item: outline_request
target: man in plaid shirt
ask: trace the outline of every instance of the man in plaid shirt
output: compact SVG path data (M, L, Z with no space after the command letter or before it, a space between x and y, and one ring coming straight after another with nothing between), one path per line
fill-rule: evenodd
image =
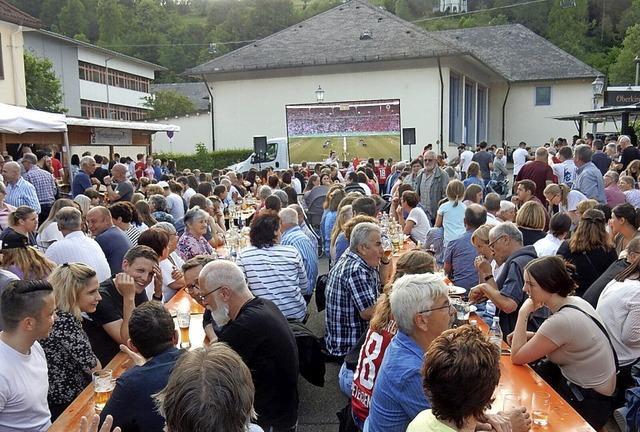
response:
M379 292L381 276L378 269L379 266L384 281L389 270L389 261L382 261L383 253L380 227L374 223L361 222L351 232L349 249L341 258L329 273L326 291L327 295L326 306L326 332L325 339L327 351L333 356L344 357L355 344L359 338L368 329L368 322L372 317Z
M37 163L39 156L47 158L46 154L39 152L37 155L32 153L26 153L21 160L26 172L22 177L34 186L41 208L39 215L39 223L42 224L48 217L52 206L55 201L55 197L57 192L57 187L54 178L51 173L38 167Z

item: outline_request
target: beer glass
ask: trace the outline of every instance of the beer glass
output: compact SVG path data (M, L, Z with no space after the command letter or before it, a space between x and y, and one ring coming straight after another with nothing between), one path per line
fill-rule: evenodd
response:
M190 348L191 346L189 335L190 319L191 317L190 310L186 309L179 310L177 312L177 319L180 335L180 348Z
M94 388L94 394L95 398L94 407L96 413L100 413L104 408L112 393L115 386L115 381L113 378L112 370L108 369L105 369L93 372L92 376Z
M537 391L533 393L532 402L532 419L534 424L540 425L544 426L548 424L548 419L550 408L550 394L546 392L541 391Z
M388 236L382 236L383 257L384 261L389 261L394 251L394 248L392 242L389 238Z

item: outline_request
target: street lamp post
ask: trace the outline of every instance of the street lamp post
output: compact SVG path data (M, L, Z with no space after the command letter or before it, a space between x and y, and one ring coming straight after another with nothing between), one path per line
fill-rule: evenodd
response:
M635 62L635 86L639 86L640 70L640 57L638 56L636 56L634 60Z
M601 76L597 76L597 77L592 83L593 105L594 110L598 109L598 100L602 97L605 83ZM595 138L597 127L597 123L595 118L592 119L593 124L592 128L592 132Z

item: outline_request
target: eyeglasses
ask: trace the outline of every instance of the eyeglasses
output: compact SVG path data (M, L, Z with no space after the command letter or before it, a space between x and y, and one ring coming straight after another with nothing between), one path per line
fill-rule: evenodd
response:
M425 162L431 162L437 160L435 159L424 159Z
M495 243L504 238L504 236L501 236L488 244L488 248L493 251Z
M188 294L193 295L199 293L199 288L196 282L185 286L184 289Z
M453 305L449 302L447 302L447 304L443 306L435 308L424 310L416 313L421 314L438 310L443 309L450 309L452 306Z
M209 292L204 294L200 294L199 298L200 296L201 301L204 301L207 296L217 291L226 286L227 285L224 285L217 288L216 288Z

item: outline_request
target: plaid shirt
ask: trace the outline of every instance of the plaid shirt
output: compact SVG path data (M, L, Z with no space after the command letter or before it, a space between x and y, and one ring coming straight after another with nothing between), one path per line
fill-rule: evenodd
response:
M360 312L374 305L377 299L380 285L380 277L377 269L367 264L360 256L348 250L341 258L329 273L326 289L326 331L325 340L327 349L330 354L337 356L345 356L357 342L359 338L368 329L368 322L360 318Z
M33 185L35 187L37 196L40 203L46 205L50 205L54 203L57 190L56 184L52 174L36 166L34 166L23 175L23 178Z
M6 189L6 195L5 202L16 207L23 206L28 206L34 209L39 214L41 211L41 207L34 186L22 178L19 178L15 185L7 184Z

